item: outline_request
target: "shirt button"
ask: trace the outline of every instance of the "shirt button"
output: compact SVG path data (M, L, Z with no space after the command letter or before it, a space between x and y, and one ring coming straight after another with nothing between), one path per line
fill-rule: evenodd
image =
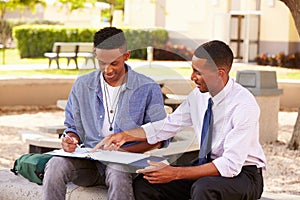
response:
M100 115L101 120L103 117L103 115Z

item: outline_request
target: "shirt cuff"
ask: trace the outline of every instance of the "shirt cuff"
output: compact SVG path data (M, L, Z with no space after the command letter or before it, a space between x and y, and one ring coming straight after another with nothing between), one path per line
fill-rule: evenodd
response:
M67 128L63 131L66 133L71 132L77 134L75 135L79 135L77 133L77 130L72 128Z
M157 141L155 128L153 127L151 123L146 123L148 124L142 125L142 127L144 130L146 135L147 141L150 144L154 144L160 141Z
M233 163L229 163L229 161L223 157L220 157L212 161L214 165L215 165L219 172L222 177L233 177L237 176L240 172L241 170L241 166L240 168L236 166L234 168L234 164ZM230 167L231 166L233 167Z

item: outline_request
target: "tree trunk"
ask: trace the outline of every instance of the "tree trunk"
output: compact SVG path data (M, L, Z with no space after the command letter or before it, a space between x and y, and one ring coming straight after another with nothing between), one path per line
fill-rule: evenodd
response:
M292 15L299 35L300 31L300 0L279 0L283 2L284 2L291 12ZM292 150L296 150L299 149L300 143L300 107L299 107L297 120L296 121L294 128L292 137L289 143L288 148Z
M298 110L298 114L296 122L294 128L292 137L289 143L288 148L292 150L296 150L299 149L300 133L300 107Z
M4 18L6 10L5 6L1 8L1 15L0 19L1 23L1 30L2 28L1 35L1 39L3 47L2 48L2 64L5 65L5 55L6 43L6 39L5 24L5 20Z
M300 32L300 0L282 0L280 1L284 2L291 12L292 15L297 29L298 31L298 35Z

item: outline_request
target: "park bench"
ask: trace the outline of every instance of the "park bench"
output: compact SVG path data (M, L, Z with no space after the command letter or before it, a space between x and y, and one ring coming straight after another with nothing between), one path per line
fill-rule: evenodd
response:
M60 68L59 62L59 58L67 58L67 66L69 66L71 60L74 60L76 67L77 70L78 68L78 63L77 58L81 57L85 59L85 65L87 65L89 59L90 60L94 63L93 64L94 68L96 68L95 60L93 50L93 43L89 42L55 42L53 45L52 52L47 52L43 55L49 59L49 69L53 60L55 60L57 65L57 68Z

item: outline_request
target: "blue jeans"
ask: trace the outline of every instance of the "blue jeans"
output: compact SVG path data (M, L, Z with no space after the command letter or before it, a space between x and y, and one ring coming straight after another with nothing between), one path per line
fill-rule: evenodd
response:
M90 186L103 185L108 187L108 199L115 200L115 199L122 200L134 200L132 185L132 180L133 174L128 172L125 167L120 165L114 164L105 165L100 162L82 159L71 158L61 157L54 157L49 160L46 166L44 178L43 183L42 194L44 200L64 200L66 193L66 185L68 182L72 182L77 185L86 187Z

